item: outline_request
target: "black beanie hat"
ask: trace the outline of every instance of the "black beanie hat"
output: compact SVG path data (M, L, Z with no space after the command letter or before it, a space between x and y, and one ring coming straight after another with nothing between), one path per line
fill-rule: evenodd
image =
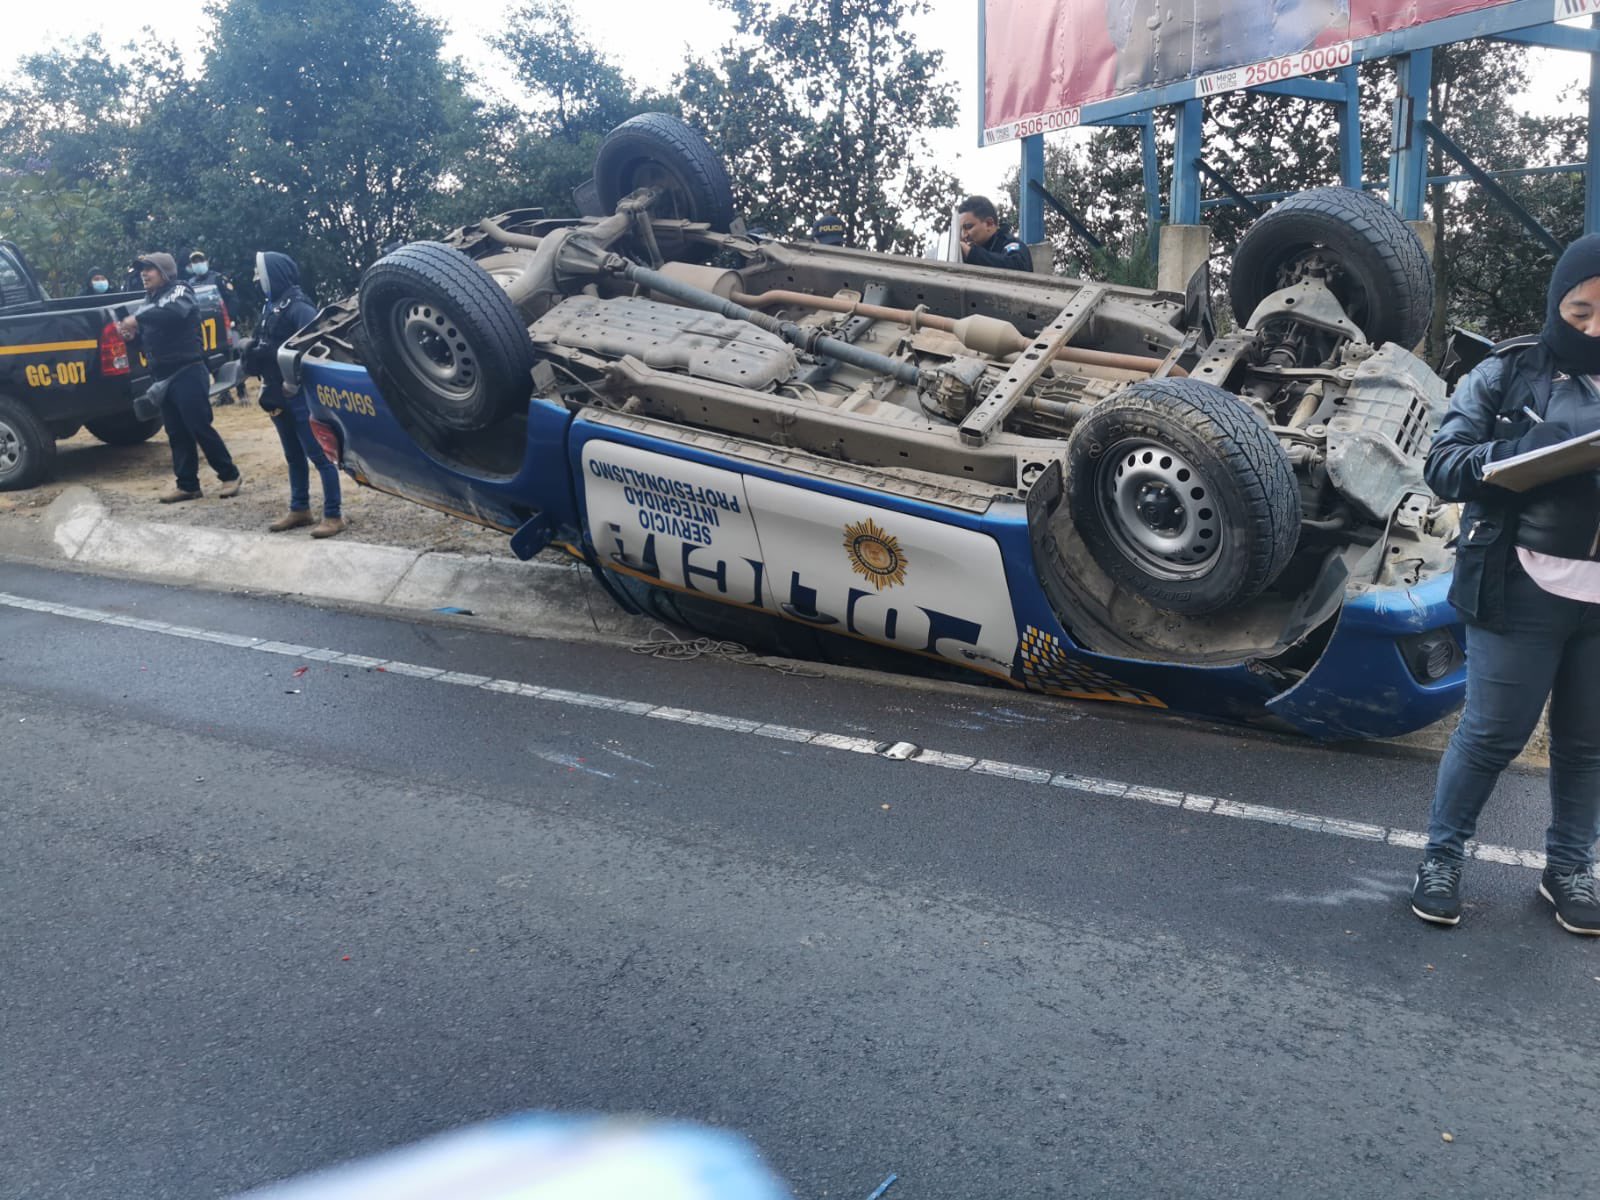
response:
M1600 234L1588 234L1571 243L1560 257L1551 278L1547 306L1547 319L1540 336L1541 343L1550 351L1559 367L1577 374L1600 374L1600 337L1589 336L1566 322L1559 313L1560 303L1569 292L1587 280L1600 276Z

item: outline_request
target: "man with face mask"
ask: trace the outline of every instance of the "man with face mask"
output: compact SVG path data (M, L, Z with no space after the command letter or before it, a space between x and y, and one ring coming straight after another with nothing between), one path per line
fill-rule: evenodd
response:
M111 289L108 274L102 269L97 267L91 270L86 277L83 295L96 295L109 293Z
M206 253L198 249L191 252L189 256L187 281L191 287L215 286L221 295L226 306L231 319L237 320L239 312L237 295L231 282L225 275L213 270Z
M1453 927L1461 918L1459 886L1468 840L1501 772L1523 748L1549 700L1551 820L1546 832L1546 863L1538 890L1564 930L1600 937L1600 892L1592 871L1600 821L1600 703L1593 686L1600 673L1600 472L1579 472L1515 493L1483 478L1490 463L1600 431L1600 235L1587 235L1566 248L1549 284L1546 321L1540 335L1503 344L1460 383L1427 457L1424 477L1444 500L1464 501L1450 599L1466 621L1467 695L1465 709L1439 768L1425 854L1411 893L1411 910L1426 922Z
M221 296L231 322L237 322L240 315L239 302L235 289L228 277L212 269L208 257L203 250L196 249L190 253L187 266L188 276L187 282L193 287L215 286ZM215 401L220 405L233 404L235 395L242 402L245 392L242 384L231 395L226 391Z

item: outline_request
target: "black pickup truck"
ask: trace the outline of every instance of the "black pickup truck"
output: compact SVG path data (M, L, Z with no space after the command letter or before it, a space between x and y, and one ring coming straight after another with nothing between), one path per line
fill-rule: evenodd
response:
M117 321L145 305L143 292L51 299L40 284L19 247L0 238L0 491L28 488L48 479L55 455L55 442L85 428L106 444L129 445L147 440L162 427L159 417L141 419L134 411L133 399L149 386L150 375L137 350L131 351L116 329ZM224 378L236 382L234 371L218 375L230 357L230 318L217 288L196 288L208 364L221 390Z

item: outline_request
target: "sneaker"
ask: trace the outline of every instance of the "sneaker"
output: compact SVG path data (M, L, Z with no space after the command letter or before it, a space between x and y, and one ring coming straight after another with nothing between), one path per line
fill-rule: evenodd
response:
M230 480L224 481L218 491L219 497L228 498L237 496L241 489L243 480L241 473Z
M1419 867L1411 895L1411 908L1416 916L1427 922L1452 927L1458 924L1461 918L1461 905L1459 887L1462 870L1461 864L1438 858L1428 858Z
M345 521L340 517L325 517L310 530L310 537L317 539L322 539L332 537L344 531L346 527Z
M1568 870L1548 867L1543 872L1538 890L1540 895L1554 906L1557 921L1565 930L1578 935L1600 936L1600 888L1591 870L1587 867Z
M158 496L159 503L166 504L195 500L202 497L202 492L198 490L190 491L175 486Z
M292 510L270 524L267 529L271 532L282 532L313 524L315 520L308 511L300 510Z

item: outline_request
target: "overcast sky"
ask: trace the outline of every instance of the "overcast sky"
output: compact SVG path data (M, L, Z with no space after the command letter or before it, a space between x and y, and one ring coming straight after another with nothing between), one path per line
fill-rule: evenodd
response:
M607 0L573 5L587 35L639 83L665 89L687 53L709 57L731 32L732 21L709 0ZM121 45L148 24L160 35L193 51L199 48L204 21L201 0L72 0L56 5L10 0L5 18L0 72L7 72L22 55L95 31L110 45ZM917 34L924 47L944 50L946 72L957 87L961 111L958 128L930 137L939 158L959 177L965 191L996 192L1005 173L1020 161L1016 143L978 148L976 31L979 0L931 0L932 12L918 23ZM503 86L481 39L496 29L511 4L508 0L418 0L419 6L453 31L447 48L490 81ZM1588 75L1583 55L1545 51L1534 71L1538 90L1525 101L1531 106L1548 110L1562 90Z

